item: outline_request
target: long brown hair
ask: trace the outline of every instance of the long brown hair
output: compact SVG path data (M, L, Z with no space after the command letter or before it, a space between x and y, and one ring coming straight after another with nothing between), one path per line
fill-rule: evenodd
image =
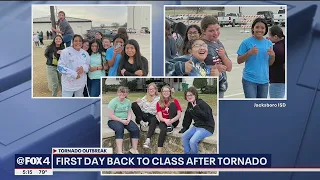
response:
M165 38L166 40L170 38L169 37L173 34L171 34L171 28L169 23L166 19L165 30Z
M166 85L161 88L161 93L159 102L158 102L161 108L165 108L167 106L165 105L169 105L173 102L174 102L173 92L171 90L170 86ZM165 88L169 89L170 93L169 100L167 104L165 104L165 102L164 98L162 94L164 88Z
M154 100L155 96L158 96L159 96L159 94L157 86L155 83L150 83L150 85L149 83L147 87L149 91L149 87L152 86L155 88L155 95L154 97L151 97L149 93L147 91L146 98L147 102L152 102Z

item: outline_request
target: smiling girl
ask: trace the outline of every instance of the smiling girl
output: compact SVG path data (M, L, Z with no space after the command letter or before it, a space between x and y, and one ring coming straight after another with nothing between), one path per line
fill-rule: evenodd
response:
M116 76L118 71L118 69L120 62L121 58L121 54L123 50L123 46L126 41L126 37L123 35L117 34L114 38L113 40L114 46L109 48L107 51L106 56L106 58L109 68L108 76Z
M245 63L245 67L243 71L243 76L242 81L245 98L267 98L268 93L269 73L269 65L273 64L275 60L275 54L272 46L272 42L268 40L264 37L268 32L268 28L266 20L262 18L258 18L253 21L251 29L252 33L252 36L246 39L241 43L239 48L237 52L238 56L237 61L240 64Z
M183 54L186 55L190 54L190 52L188 52L188 50L187 45L190 40L195 39L199 39L201 35L201 30L199 26L197 25L189 25L191 26L187 26L189 27L187 28L185 37L184 41L183 50Z
M160 99L156 105L157 113L160 122L159 123L160 133L158 139L158 148L157 153L160 154L162 153L164 141L167 133L172 133L174 128L179 124L179 119L181 115L182 110L179 101L175 98L173 97L173 93L168 85L166 85L162 87L161 92Z
M69 47L62 51L62 53L58 62L58 68L57 66L58 71L62 74L61 80L62 86L62 97L72 97L73 95L76 97L83 97L83 92L85 85L87 81L87 77L86 73L88 72L90 61L90 57L88 53L82 49L82 45L83 39L80 35L74 35L72 42L72 47Z
M217 70L214 66L210 66L206 64L205 59L207 58L208 54L208 46L203 40L199 39L193 39L188 42L187 47L189 48L188 51L191 55L191 58L187 61L183 58L179 59L179 58L174 59L177 61L175 65L175 71L174 75L177 76L181 76L185 75L192 76L200 76L204 77L209 76L217 76L218 74Z
M137 154L139 153L137 149L138 147L138 141L140 137L140 131L138 127L132 120L132 115L131 104L130 100L126 98L128 95L129 90L127 87L121 86L118 89L117 93L117 97L114 98L109 102L108 107L108 118L109 116L108 126L115 131L115 135L116 143L117 154L123 154L123 147L124 129L127 129L130 133L130 135L132 143L132 148L128 151L133 154Z
M141 55L139 45L137 41L133 39L130 39L124 48L125 50L122 56L122 58L119 65L118 71L118 75L121 76L147 76L148 72L148 62L146 58Z
M229 59L224 46L220 40L219 41L220 33L220 27L219 22L216 17L212 16L205 16L201 21L201 26L204 43L205 41L208 46L208 56L205 61L207 65L213 65L217 68L220 73L219 82L219 98L223 98L224 94L227 90L228 86L227 77L227 73L225 72L230 72L232 69L232 63L230 59Z
M105 76L105 70L109 69L108 68L108 66L105 66L105 58L103 54L101 41L97 39L94 39L90 46L91 47L90 60L90 66L88 75L89 77L89 85L90 89L89 92L91 97L99 97L100 93L100 78L103 76Z
M61 35L57 35L52 42L46 49L44 54L47 59L46 66L47 64L47 73L48 77L51 82L51 86L52 92L52 96L55 97L57 96L58 89L61 85L61 77L57 70L58 61L62 52L62 51L65 47L64 45L63 38Z
M183 133L182 140L184 148L184 152L187 154L189 153L194 154L198 154L198 143L205 138L213 134L215 128L215 124L213 116L211 107L203 100L198 98L198 93L195 87L191 87L184 93L185 99L188 103L186 111L184 116L183 123L183 129L178 133ZM194 122L193 127L189 128L193 119Z

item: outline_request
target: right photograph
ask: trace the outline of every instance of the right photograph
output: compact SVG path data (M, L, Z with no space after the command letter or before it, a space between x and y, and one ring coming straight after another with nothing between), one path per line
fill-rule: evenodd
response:
M252 5L250 6L206 6L165 6L164 33L164 38L165 76L184 76L203 77L214 76L218 77L219 83L219 99L232 100L244 100L248 99L253 100L276 99L283 100L287 100L287 74L286 69L287 55L286 36L287 32L286 27L287 10L287 5L265 6Z

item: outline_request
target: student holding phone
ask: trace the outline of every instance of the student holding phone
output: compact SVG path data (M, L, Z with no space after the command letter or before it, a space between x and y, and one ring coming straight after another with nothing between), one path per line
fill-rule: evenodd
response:
M126 41L126 37L124 35L118 34L113 39L114 46L109 48L106 53L106 59L108 63L109 69L108 76L117 76L119 64L120 64L121 56L121 54L123 50L123 46Z

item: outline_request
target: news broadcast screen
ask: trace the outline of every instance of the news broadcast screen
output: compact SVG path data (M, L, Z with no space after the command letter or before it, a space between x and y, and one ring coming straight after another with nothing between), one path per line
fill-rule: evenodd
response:
M33 180L51 179L58 180L146 179L205 180L320 180L319 134L320 104L320 64L318 56L320 27L319 1L129 1L0 1L1 21L3 25L0 30L3 43L0 67L0 180L28 179Z

